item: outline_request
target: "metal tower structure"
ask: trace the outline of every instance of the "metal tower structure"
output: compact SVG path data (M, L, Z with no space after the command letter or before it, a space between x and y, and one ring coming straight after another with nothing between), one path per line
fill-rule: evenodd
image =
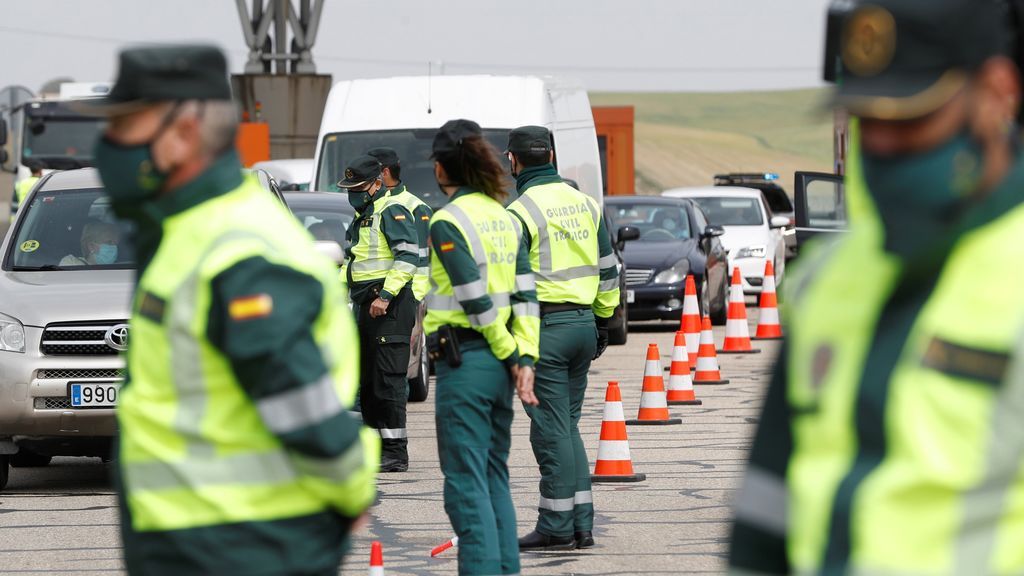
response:
M245 69L245 74L316 74L316 69L311 50L315 43L325 0L298 0L298 11L292 0L251 0L252 10L248 10L246 0L236 0L245 40L250 52ZM291 39L289 43L289 28Z

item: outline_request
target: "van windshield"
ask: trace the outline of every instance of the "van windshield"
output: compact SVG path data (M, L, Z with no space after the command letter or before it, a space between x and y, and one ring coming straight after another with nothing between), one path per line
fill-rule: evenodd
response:
M400 178L410 191L436 210L447 203L447 198L438 188L434 175L434 163L431 157L431 146L437 129L406 129L398 130L331 133L325 137L318 166L315 191L338 191L337 182L342 179L343 170L350 161L376 147L389 147L395 150L400 158L401 168ZM506 148L509 129L484 129L484 136L499 153ZM509 192L514 194L514 184L509 173ZM508 161L502 158L502 163L508 171Z
M116 220L110 208L109 199L100 187L76 190L40 191L35 194L31 203L22 207L24 214L19 214L18 230L6 258L7 269L18 271L111 269L135 269L133 243L129 240L133 231L128 222Z

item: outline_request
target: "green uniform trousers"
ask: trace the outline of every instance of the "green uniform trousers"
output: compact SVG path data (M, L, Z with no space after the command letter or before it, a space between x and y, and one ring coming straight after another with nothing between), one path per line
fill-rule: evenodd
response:
M507 370L482 340L465 343L461 346L463 362L459 368L452 370L444 360L437 363L436 408L436 428L441 468L445 478L444 487L445 510L459 539L458 558L459 574L518 574L520 570L516 517L510 492L507 462L511 441L510 429L513 416L513 387Z
M587 376L597 345L595 318L592 311L580 309L547 314L542 317L540 336L540 357L536 365L535 393L540 403L537 407L525 406L531 421L530 440L541 473L539 509L536 531L551 536L572 536L574 531L592 531L594 510L592 500L588 458L578 427L587 385Z
M385 315L377 318L370 318L369 309L372 299L359 305L357 314L361 359L359 405L364 423L369 427L378 430L382 439L382 460L395 460L408 463L406 417L408 393L407 373L410 354L410 337L415 323L418 304L407 285L392 300Z

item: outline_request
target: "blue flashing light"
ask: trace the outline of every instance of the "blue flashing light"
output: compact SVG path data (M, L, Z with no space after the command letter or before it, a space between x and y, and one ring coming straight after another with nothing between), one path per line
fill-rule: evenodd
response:
M765 173L764 176L765 180L771 181L778 180L780 176L776 173Z

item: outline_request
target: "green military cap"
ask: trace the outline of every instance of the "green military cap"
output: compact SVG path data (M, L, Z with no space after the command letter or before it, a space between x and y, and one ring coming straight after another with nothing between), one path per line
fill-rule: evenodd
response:
M857 5L844 19L840 44L842 75L833 102L862 117L892 120L911 119L925 116L946 104L965 86L972 73L991 57L1008 52L1010 37L1006 8L994 0L872 0Z
M382 167L380 162L374 157L368 155L364 155L353 159L346 168L344 174L344 178L337 183L338 188L349 189L358 187L369 183L381 177Z
M508 146L505 152L518 153L527 153L531 152L540 153L551 152L553 149L550 132L547 128L540 126L524 126L512 130L509 134Z
M374 157L385 167L396 166L400 165L400 161L399 157L394 149L387 147L378 147L367 151L367 155Z
M472 137L482 137L482 131L479 124L471 120L461 119L455 119L447 122L440 128L433 141L432 146L432 157L436 158L441 155L449 154L458 151L462 144L464 139Z
M206 45L162 45L127 49L120 52L118 76L112 89L105 97L88 100L78 107L84 111L104 115L114 115L126 113L156 102L188 100L230 100L232 96L229 83L226 58L218 47Z

